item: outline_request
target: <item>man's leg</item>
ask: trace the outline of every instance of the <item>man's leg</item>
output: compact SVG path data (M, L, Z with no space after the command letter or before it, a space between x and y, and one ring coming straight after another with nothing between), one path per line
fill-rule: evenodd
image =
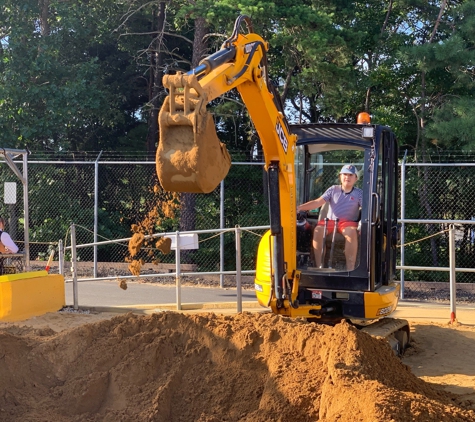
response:
M315 257L315 264L317 268L320 268L322 264L321 260L322 256L323 244L324 226L317 225L315 228L313 238L313 245Z
M324 254L323 253L325 246L325 241L324 237L332 233L334 229L334 221L326 218L323 226L321 221L316 227L314 231L313 241L313 245L315 256L315 263L317 268L323 266L322 258Z
M351 271L355 269L356 259L358 248L358 238L357 227L346 227L341 231L346 240L345 245L345 251L346 263L347 271Z

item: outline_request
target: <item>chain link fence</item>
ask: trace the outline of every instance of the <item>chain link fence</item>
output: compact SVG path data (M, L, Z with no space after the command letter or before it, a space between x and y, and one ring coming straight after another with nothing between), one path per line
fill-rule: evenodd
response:
M78 248L77 255L82 276L93 276L93 261L98 262L98 276L129 274L128 263L131 259L127 240L138 230L146 234L181 231L268 225L268 209L262 164L234 163L224 182L211 194L173 194L165 192L159 187L154 161L100 161L96 160L76 161L41 161L30 155L28 162L29 198L29 232L30 260L32 268L43 267L52 250L57 250L60 238L66 246L71 244L69 227L73 222L76 227L76 244L80 245L116 239L124 239L110 244ZM193 265L202 272L219 271L222 261L224 271L235 271L236 264L235 237L233 232L220 234L200 234L198 250L182 251L181 262ZM22 186L17 183L18 199L17 204L0 204L0 213L7 218L7 229L22 250L24 241ZM241 239L242 251L242 270L254 270L258 242L265 230L243 230ZM174 250L165 255L150 242L133 259L142 259L144 263L153 262L168 270L175 261ZM16 181L14 175L6 165L0 165L0 183ZM65 261L70 260L70 253L66 252ZM22 163L16 163L21 170ZM223 251L220 255L221 244Z
M450 273L446 270L449 266L449 229L451 224L455 225L456 261L456 283L464 283L468 286L461 287L457 293L458 298L475 298L475 290L475 250L475 190L473 186L475 179L475 163L407 163L403 162L401 169L401 219L403 223L403 247L400 253L400 264L406 268L400 277L404 280L404 290L407 297L413 296L437 299L437 295L447 293L449 288L448 284ZM431 286L424 282L432 282Z
M78 248L78 258L83 276L111 276L130 273L127 268L131 258L127 240L139 229L146 234L166 232L242 227L265 226L269 224L266 186L263 166L258 163L234 163L227 177L215 191L209 194L173 194L162 191L158 183L153 159L129 161L115 161L109 157L82 157L71 160L42 161L31 155L28 160L30 257L32 268L43 267L52 250L57 250L59 239L66 245L70 245L69 228L72 222L76 225L76 241L78 245L117 239L122 239L111 244ZM451 163L423 165L404 162L401 171L403 178L401 212L410 223L404 223L404 245L398 261L406 267L427 267L423 270L406 269L403 274L406 288L410 289L424 281L448 283L449 272L429 269L436 267L448 267L448 228L452 220L456 222L456 254L457 282L475 284L475 273L462 271L475 267L475 225L469 223L475 219L475 188L475 163ZM235 236L233 232L220 234L203 234L199 236L199 249L181 252L181 262L203 272L236 270ZM22 185L18 184L17 204L0 204L0 213L8 220L7 229L21 248L23 241L23 222ZM242 253L242 271L254 271L258 243L264 230L243 230L241 241ZM174 252L164 255L153 243L149 243L135 258L143 259L143 270L153 272L152 261L168 272L175 260ZM0 183L17 181L8 166L3 163L0 167ZM94 274L95 259L98 272ZM22 163L16 165L21 169Z

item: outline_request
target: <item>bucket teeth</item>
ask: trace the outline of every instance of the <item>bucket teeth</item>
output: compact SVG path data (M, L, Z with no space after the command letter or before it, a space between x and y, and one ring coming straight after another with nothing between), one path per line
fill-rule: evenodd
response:
M165 87L169 89L169 95L165 100L159 114L159 144L157 149L156 160L157 173L162 187L168 191L196 193L208 193L213 191L226 176L231 165L231 158L224 144L220 142L217 136L213 117L206 109L207 99L205 93L194 75L179 74L173 75L165 75L163 82Z

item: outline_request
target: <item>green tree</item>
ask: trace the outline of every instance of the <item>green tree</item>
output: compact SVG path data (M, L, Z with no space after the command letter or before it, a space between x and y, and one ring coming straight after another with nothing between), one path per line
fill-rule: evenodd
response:
M447 27L447 35L438 42L430 45L424 52L429 71L436 71L443 72L445 78L439 78L440 82L444 83L434 101L425 135L432 145L437 148L461 150L473 150L475 146L475 118L472 111L475 104L475 75L474 71L475 59L474 47L475 43L475 34L473 30L475 23L475 2L470 1L457 4L447 11L444 22Z
M49 0L18 2L11 0L5 0L0 8L0 39L2 48L0 52L0 123L4 129L0 135L0 142L7 147L27 147L33 150L84 150L121 149L119 141L128 142L127 134L142 123L137 116L145 86L141 81L134 63L129 56L121 51L117 35L113 31L122 12L116 3L104 0L91 3L86 1L68 2Z

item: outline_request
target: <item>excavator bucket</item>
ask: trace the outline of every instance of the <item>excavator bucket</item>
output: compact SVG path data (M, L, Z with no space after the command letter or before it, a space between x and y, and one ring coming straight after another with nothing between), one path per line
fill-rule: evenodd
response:
M179 73L175 75L165 75L163 82L169 93L159 113L159 129L160 135L156 158L156 165L158 177L163 188L168 191L198 193L208 193L213 191L226 176L231 165L231 158L224 144L220 142L217 136L214 121L212 115L206 111L207 98L205 93L194 75Z

